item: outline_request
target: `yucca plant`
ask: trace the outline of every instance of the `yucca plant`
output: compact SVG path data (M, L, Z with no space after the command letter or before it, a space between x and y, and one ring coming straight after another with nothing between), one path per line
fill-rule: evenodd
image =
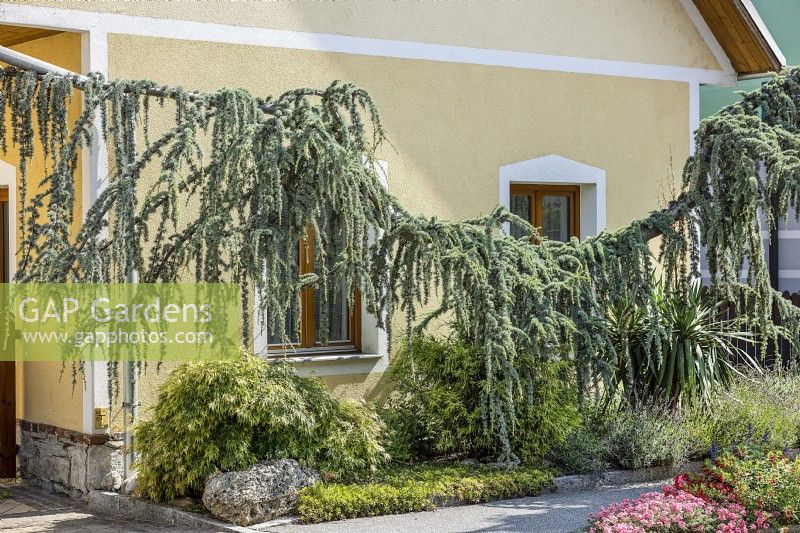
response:
M753 341L751 334L743 331L740 320L724 318L722 310L723 302L712 302L703 297L700 280L694 280L683 291L665 291L662 284L656 284L656 306L648 307L629 302L620 303L609 311L608 319L616 352L616 385L628 403L634 405L644 402L665 401L674 406L698 404L709 405L714 393L729 384L734 375L741 373L738 367L760 372L759 363L742 348Z
M648 375L655 370L652 364L655 359L651 350L652 346L646 342L648 331L653 327L659 327L659 320L652 320L651 313L643 306L635 303L631 300L625 299L610 308L608 312L607 320L609 324L609 329L615 350L615 359L610 366L614 369L613 382L617 385L614 389L620 391L628 404L635 405L648 396Z

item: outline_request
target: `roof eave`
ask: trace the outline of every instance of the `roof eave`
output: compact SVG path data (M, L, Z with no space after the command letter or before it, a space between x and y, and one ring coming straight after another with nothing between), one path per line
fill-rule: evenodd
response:
M749 27L753 30L754 35L770 60L772 64L765 70L758 72L744 72L738 73L738 79L744 79L762 77L772 72L779 72L786 64L786 59L751 0L734 0L734 4L743 16L750 21Z

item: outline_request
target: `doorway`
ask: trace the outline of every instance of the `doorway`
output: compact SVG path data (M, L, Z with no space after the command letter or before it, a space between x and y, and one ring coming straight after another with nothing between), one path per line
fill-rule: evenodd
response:
M15 385L16 380L14 360L8 361L0 360L0 478L16 478L16 456L17 452L16 433L16 396ZM9 237L9 200L7 188L0 188L0 282L5 283L9 282ZM6 313L0 312L0 318ZM1 295L5 291L0 291Z

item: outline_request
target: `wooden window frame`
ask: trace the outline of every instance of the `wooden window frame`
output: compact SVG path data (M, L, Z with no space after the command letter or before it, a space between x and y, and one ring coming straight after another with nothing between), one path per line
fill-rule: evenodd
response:
M16 364L14 360L0 361L0 477L15 477L17 460L16 429L17 424L16 415ZM8 266L5 262L9 240L15 237L9 234L8 222L11 215L8 213L9 201L9 189L4 187L0 189L0 277L0 282L8 283Z
M7 213L9 202L9 192L8 188L0 188L0 216L3 219L0 219L0 282L4 283L8 283L8 265L6 265L6 256L7 244L6 239L10 240L11 236L7 234Z
M333 353L357 353L361 351L361 297L359 289L355 289L353 309L349 309L349 339L342 341L333 341L324 346L317 342L316 335L315 312L316 312L314 287L307 287L301 295L301 303L300 336L298 343L278 344L268 344L267 350L270 355L285 355L290 352L294 352L304 355L323 355ZM314 246L313 231L310 227L307 234L307 242L299 243L299 274L314 273Z
M533 184L528 183L524 184L511 184L510 189L510 194L526 196L530 197L530 218L529 222L535 227L542 230L542 214L543 196L548 195L568 196L570 201L569 226L569 233L570 237L580 237L580 187L576 185Z

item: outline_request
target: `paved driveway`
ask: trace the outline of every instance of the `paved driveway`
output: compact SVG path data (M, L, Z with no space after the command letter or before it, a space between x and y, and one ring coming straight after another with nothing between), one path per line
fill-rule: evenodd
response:
M158 526L145 523L117 520L112 517L100 515L90 512L81 504L66 497L49 493L10 481L0 481L0 532L38 533L45 532L74 533L141 533L182 532L197 531Z
M305 533L453 533L469 532L540 533L574 532L586 527L588 515L604 505L627 498L634 498L645 492L659 491L665 482L659 482L603 488L587 491L568 493L555 493L534 497L494 502L477 505L444 508L431 512L422 512L349 520L312 525L290 525L272 528L268 531L284 533L292 532Z

